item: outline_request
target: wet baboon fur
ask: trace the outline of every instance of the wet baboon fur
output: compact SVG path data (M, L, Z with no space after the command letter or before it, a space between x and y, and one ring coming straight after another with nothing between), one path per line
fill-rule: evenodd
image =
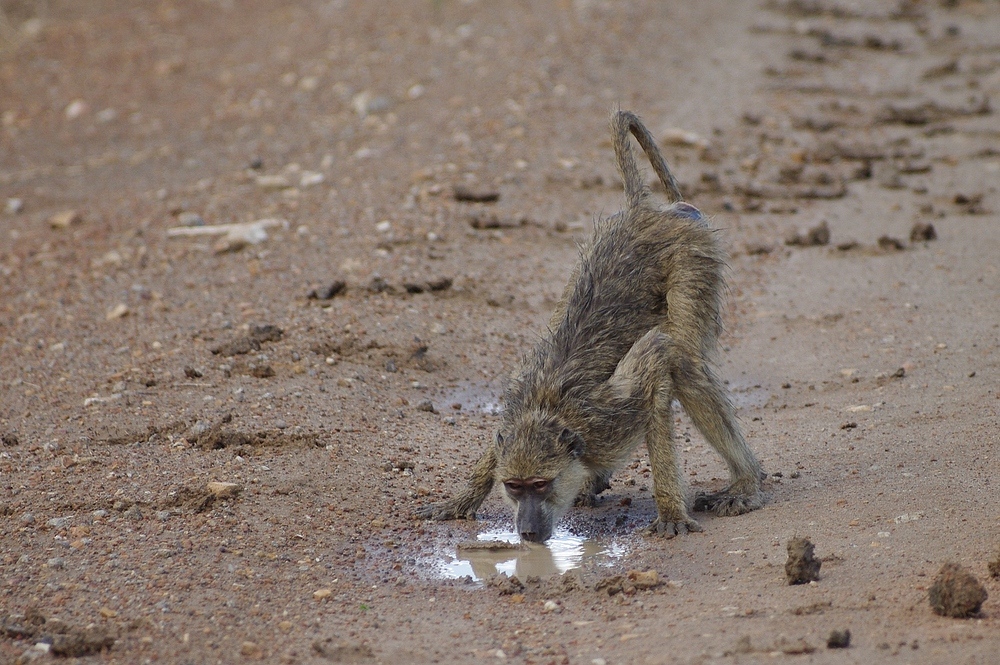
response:
M494 440L477 463L468 486L452 500L420 508L418 515L434 519L472 518L497 481L505 484L505 497L514 505L516 527L524 540L546 541L559 518L577 500L587 503L607 487L612 472L627 463L636 447L645 441L649 451L658 515L646 532L671 536L702 529L689 515L684 482L673 443L672 401L676 398L728 466L732 481L724 491L698 496L694 507L729 516L747 512L763 505L761 466L743 438L727 393L710 363L720 333L725 259L714 232L697 209L684 201L650 133L633 113L618 110L612 118L614 148L625 189L626 209L597 223L591 242L582 248L580 260L549 323L548 333L526 356L519 374L505 391L502 419ZM663 207L652 202L630 144L630 131L645 152L666 191L670 205Z

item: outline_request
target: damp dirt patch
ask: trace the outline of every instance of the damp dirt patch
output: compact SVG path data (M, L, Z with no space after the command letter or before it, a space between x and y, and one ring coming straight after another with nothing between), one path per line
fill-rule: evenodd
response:
M2 624L2 634L13 639L32 639L41 644L46 644L53 655L76 658L91 655L113 647L116 638L104 627L91 624L84 626L78 626L54 617L48 617L36 608L31 608L23 614L12 614L5 617Z

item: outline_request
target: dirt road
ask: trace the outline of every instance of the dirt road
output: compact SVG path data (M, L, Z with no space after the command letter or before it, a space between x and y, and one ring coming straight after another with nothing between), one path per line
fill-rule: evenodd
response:
M0 33L0 662L150 662L737 663L996 663L1000 585L987 566L1000 557L1000 504L997 500L1000 312L1000 5L991 1L565 2L164 0L133 3L5 0ZM458 543L511 528L507 509L494 494L475 523L426 523L411 518L414 507L455 493L491 435L503 381L543 327L594 220L621 206L606 120L617 106L637 111L660 139L688 199L709 215L732 253L727 330L719 360L749 439L770 474L765 508L734 519L699 516L705 531L669 541L636 535L655 513L645 449L615 479L598 508L574 510L561 533L569 547L507 557L459 567ZM933 614L927 592L944 562L961 563L991 594L972 619ZM683 416L677 438L692 489L719 488L726 470ZM785 582L785 543L794 536L809 537L822 564L818 582L792 587ZM827 648L834 630L851 632L849 648ZM521 572L518 581L490 577L496 571Z

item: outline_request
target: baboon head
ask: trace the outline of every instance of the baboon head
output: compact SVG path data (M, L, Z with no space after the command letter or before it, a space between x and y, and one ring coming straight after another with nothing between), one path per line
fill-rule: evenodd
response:
M556 523L573 503L590 474L581 461L584 454L584 441L578 433L543 413L534 412L504 424L496 434L495 441L497 456L496 478L503 483L505 497L514 508L515 527L523 540L542 543L551 536Z

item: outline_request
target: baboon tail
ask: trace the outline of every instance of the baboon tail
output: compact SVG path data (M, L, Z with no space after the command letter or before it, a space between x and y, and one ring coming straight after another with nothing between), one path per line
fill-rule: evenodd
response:
M676 180L670 172L652 136L636 115L632 112L619 110L612 116L613 142L619 169L624 182L627 207L631 208L641 203L648 193L629 142L628 133L632 133L647 156L656 174L664 186L670 203L681 201L682 197Z

